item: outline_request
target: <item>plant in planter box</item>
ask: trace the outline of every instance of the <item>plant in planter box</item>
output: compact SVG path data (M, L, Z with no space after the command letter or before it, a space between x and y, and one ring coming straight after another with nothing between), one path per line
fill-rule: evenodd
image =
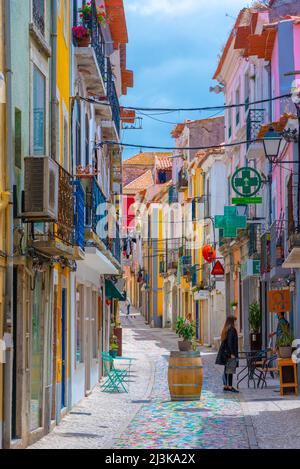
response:
M182 351L190 351L192 348L193 340L195 336L196 330L195 323L190 321L189 320L182 317L177 317L176 324L176 332L183 340L178 342L179 350Z
M118 352L119 347L118 342L117 336L113 335L110 344L110 354L112 357L116 357Z
M82 25L77 25L79 26L74 26L72 29L73 36L76 41L77 45L80 47L85 47L89 45L90 41L90 31L89 29Z
M281 328L281 333L277 340L277 345L279 349L279 354L281 358L290 358L292 355L292 344L294 340L294 336L290 330L289 325L283 325Z
M249 307L249 318L250 334L250 338L251 348L254 349L259 349L261 346L261 327L262 315L261 311L260 304L256 302L253 302Z

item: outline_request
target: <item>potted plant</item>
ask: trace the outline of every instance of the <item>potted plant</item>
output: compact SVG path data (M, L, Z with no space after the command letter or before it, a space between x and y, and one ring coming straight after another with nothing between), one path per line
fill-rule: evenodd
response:
M282 325L282 332L278 338L277 343L277 345L279 349L279 354L280 358L291 358L292 354L292 344L294 340L294 336L290 330L288 325L284 325L283 327Z
M178 342L178 346L180 351L190 351L192 350L193 340L194 336L195 338L195 326L194 322L189 321L189 320L182 317L177 317L176 324L176 332L183 340Z
M77 46L80 47L87 47L90 43L90 30L84 26L82 25L77 25L79 26L74 26L72 29L73 36L76 41Z
M253 302L249 307L249 318L250 334L250 338L251 350L260 350L261 348L262 343L261 336L261 326L262 316L261 309L259 303L255 302Z
M232 309L234 313L238 305L238 302L234 301L230 303L231 309L232 307Z
M92 17L92 8L91 1L83 5L78 9L79 15L80 17L83 22L90 22ZM103 4L96 8L96 14L98 22L103 25L106 25L107 20L106 15Z
M110 352L109 350L110 355L114 358L117 357L118 349L119 349L118 340L117 336L113 335L110 344Z

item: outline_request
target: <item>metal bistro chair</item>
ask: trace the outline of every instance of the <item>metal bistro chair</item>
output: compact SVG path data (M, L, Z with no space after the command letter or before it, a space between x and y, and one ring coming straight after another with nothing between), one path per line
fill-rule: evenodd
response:
M264 386L267 387L266 376L267 378L267 373L270 373L272 378L275 375L273 374L278 372L278 366L274 366L274 362L276 362L277 358L278 358L276 354L270 357L265 359L262 365L262 367L258 367L257 370L261 373L260 377L258 381L258 388L262 380L262 387L261 385L262 389Z
M267 358L267 354L268 350L264 348L264 350L259 351L250 358L249 363L248 384L248 388L251 380L252 382L253 380L254 388L255 390L256 386L255 379L259 380L258 381L257 387L259 387L259 382L260 384L261 379L264 380L264 378L261 373L258 365L262 365Z
M122 370L114 368L114 361L112 357L106 352L102 352L102 359L106 376L106 381L102 384L101 389L108 392L124 392L128 393L128 390L124 384L124 379L128 374L127 370Z

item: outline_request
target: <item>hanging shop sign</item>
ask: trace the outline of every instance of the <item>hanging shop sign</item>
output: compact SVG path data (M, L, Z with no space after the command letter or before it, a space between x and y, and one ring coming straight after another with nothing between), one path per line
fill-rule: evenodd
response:
M219 215L215 216L215 227L223 230L222 236L225 238L236 238L238 234L237 231L240 229L246 229L247 223L247 216L237 216L237 208L234 206L224 206L224 215Z
M212 270L211 275L218 276L222 276L226 273L225 272L224 268L220 261L217 261L214 266Z
M202 249L202 253L203 257L208 263L212 263L216 258L216 251L214 247L210 245L204 245Z
M241 264L241 279L243 280L249 277L253 277L260 276L261 272L261 261L259 260L248 259L246 263Z
M262 184L262 179L260 173L256 169L249 167L244 167L237 170L233 175L231 180L232 188L239 196L244 197L253 197L258 193L261 188Z
M206 290L201 290L194 293L194 299L195 301L204 300L208 299L209 295L209 292Z
M236 197L232 198L232 204L235 205L246 205L253 204L257 205L258 204L262 204L262 197Z
M272 290L268 292L268 311L271 313L287 312L290 311L291 305L290 295L290 291L289 289L285 289L283 290Z

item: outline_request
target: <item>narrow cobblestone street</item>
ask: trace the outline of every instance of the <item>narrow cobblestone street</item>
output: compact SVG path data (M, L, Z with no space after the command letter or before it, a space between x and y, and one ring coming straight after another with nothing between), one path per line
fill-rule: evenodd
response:
M263 390L254 390L243 387L240 395L226 394L222 393L221 368L214 365L215 355L213 351L202 348L201 353L204 366L204 384L200 402L171 402L168 390L167 373L169 351L177 349L177 336L168 329L150 329L140 315L128 319L123 316L124 343L124 355L135 358L128 394L112 394L101 392L99 384L90 396L86 398L48 435L31 447L31 449L77 448L152 449L166 448L179 449L214 448L221 449L274 448L279 447L300 448L300 399L293 397L282 399L276 391L276 383ZM278 439L278 427L285 436L284 442Z

